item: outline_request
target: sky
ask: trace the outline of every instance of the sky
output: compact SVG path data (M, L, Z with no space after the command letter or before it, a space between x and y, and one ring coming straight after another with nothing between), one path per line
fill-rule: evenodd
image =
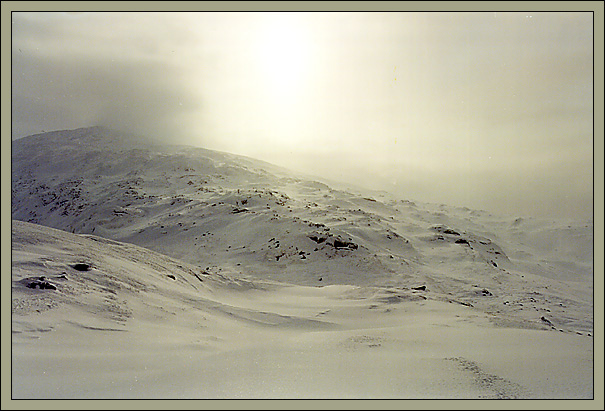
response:
M193 145L258 158L297 171L378 190L385 190L407 199L480 209L503 215L585 219L593 216L593 17L591 12L284 12L90 13L12 12L12 139L51 130L103 125L173 143Z

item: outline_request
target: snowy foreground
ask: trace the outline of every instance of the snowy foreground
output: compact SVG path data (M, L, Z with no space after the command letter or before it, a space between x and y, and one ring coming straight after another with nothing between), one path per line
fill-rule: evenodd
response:
M587 398L592 396L592 339L586 335L498 326L489 315L460 304L429 299L416 290L338 285L315 287L242 282L201 274L195 267L132 245L120 244L94 237L83 237L14 220L13 229L13 398L451 398ZM26 287L37 281L55 285L57 290ZM91 264L89 271L79 271L73 268L78 263Z
M251 159L200 149L156 146L122 139L105 129L91 128L34 136L13 142L12 248L12 399L134 398L235 399L357 398L378 399L590 399L594 395L592 222L557 222L494 216L484 212L391 198L386 193L358 193L334 188Z

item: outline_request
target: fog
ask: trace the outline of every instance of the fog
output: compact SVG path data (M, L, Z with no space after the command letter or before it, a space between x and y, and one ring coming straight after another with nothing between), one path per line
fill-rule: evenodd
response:
M409 199L477 208L508 215L566 218L592 218L593 188L593 13L460 13L394 13L41 13L13 12L12 17L12 139L51 130L103 125L176 143L189 144L259 158L294 170L370 188L390 191Z

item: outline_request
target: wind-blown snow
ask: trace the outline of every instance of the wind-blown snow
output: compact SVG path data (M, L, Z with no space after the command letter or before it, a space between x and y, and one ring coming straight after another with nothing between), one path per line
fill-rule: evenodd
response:
M25 398L90 397L285 398L586 398L592 396L593 271L592 222L558 221L495 216L486 212L410 201L379 192L335 189L329 185L253 159L191 147L158 145L100 127L42 134L14 141L12 154L13 280L13 396Z

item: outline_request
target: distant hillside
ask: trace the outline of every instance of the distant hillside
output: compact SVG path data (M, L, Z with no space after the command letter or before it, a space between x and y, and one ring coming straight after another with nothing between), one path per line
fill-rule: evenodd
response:
M380 193L338 190L267 163L239 156L193 147L154 144L104 128L96 127L39 134L12 142L12 219L135 244L190 263L207 272L223 272L236 279L277 281L302 285L340 284L413 288L421 287L429 298L454 300L493 313L496 322L504 313L513 315L521 325L543 326L542 316L560 328L585 331L592 329L592 222L558 222L497 217L484 212L441 205L417 203Z

